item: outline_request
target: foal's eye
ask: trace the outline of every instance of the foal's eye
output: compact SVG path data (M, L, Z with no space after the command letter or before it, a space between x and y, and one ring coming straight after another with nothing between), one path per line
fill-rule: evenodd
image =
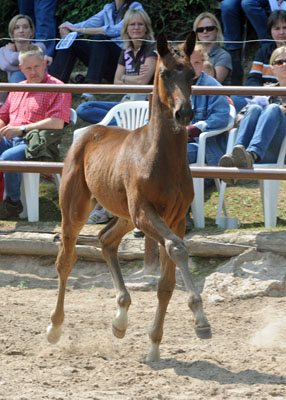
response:
M177 67L177 69L180 73L181 72L184 70L184 66L181 64L180 63Z

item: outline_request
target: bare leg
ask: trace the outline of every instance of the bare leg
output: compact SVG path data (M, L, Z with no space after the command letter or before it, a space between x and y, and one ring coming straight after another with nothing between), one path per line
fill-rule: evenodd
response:
M117 305L118 308L117 313L112 325L113 334L119 338L124 338L128 323L128 314L127 316L128 309L131 303L131 298L125 286L117 256L118 247L123 236L128 232L133 229L134 226L132 222L121 218L114 218L99 235L99 239L101 243L103 255L110 269L116 291Z

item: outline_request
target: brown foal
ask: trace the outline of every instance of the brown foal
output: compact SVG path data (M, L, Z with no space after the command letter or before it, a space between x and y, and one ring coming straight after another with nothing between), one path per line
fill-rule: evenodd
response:
M177 266L181 271L189 298L188 304L194 315L195 331L200 338L211 338L211 329L203 310L201 297L194 286L188 266L188 253L183 241L185 229L185 216L194 195L191 175L187 162L187 136L186 127L192 119L192 110L190 98L194 72L190 62L190 56L195 46L195 35L192 31L181 46L170 48L164 35L160 34L157 39L158 61L155 74L151 117L148 124L133 131L115 127L89 126L72 145L65 161L60 188L60 203L62 214L62 239L56 262L59 279L58 299L47 332L49 342L55 343L59 340L64 316L64 301L66 281L76 259L75 244L79 233L88 218L91 208L91 198L95 199L115 216L99 235L103 255L110 269L116 291L118 310L112 324L113 334L119 338L124 337L127 327L127 311L132 301L124 283L117 256L118 247L123 236L136 226L148 236L160 244L161 275L158 284L158 305L150 335L151 345L145 361L158 361L160 357L159 345L162 339L165 314L175 286L175 270Z

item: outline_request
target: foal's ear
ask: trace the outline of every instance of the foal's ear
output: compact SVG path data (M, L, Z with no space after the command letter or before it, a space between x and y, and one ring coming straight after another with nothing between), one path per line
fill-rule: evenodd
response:
M188 35L184 43L184 48L185 54L189 57L190 57L194 49L196 41L196 35L194 31L191 31Z
M162 58L167 55L170 51L169 49L167 40L164 34L162 32L158 34L157 41L157 50L161 58Z

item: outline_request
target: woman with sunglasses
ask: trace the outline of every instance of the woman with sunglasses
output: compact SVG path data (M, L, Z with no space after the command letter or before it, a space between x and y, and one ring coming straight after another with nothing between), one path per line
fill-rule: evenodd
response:
M280 150L281 144L286 134L286 96L270 97L268 105L266 95L264 99L264 104L260 103L262 105L254 104L247 106L243 119L241 120L235 145L231 154L226 154L219 160L219 165L225 167L252 168L254 163L272 163L276 162ZM273 51L270 60L270 65L274 75L278 78L277 86L286 87L286 46L281 46Z
M226 85L230 85L231 81L232 64L230 55L227 51L222 48L224 40L221 27L219 22L216 17L212 14L208 12L203 12L196 18L194 22L193 29L196 33L197 41L201 43L205 51L209 57L209 61L214 65L216 72L216 79L222 84Z

